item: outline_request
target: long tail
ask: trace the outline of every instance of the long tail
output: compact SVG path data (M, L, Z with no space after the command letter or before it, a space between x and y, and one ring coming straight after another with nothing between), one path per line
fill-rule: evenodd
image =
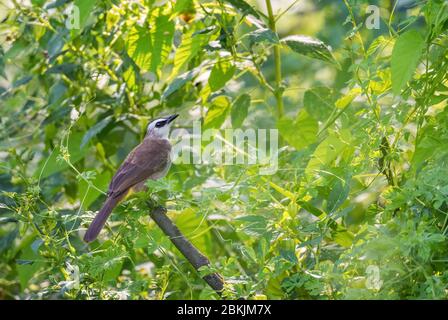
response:
M108 197L103 206L94 219L90 225L87 231L84 236L84 242L90 242L96 239L98 235L104 226L113 209L114 209L117 204L122 198L122 196L118 197Z

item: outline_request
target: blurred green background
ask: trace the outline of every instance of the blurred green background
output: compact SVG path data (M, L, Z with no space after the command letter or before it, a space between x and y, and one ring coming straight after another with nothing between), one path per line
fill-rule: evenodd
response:
M179 113L175 127L190 130L194 121L201 121L204 128L278 129L280 133L279 170L273 175L259 175L259 165L174 164L166 178L149 184L151 194L167 205L170 216L184 233L212 262L213 266L226 280L225 296L232 298L271 299L447 299L448 219L448 108L448 10L446 1L310 1L176 0L169 1L41 0L1 0L0 10L0 299L214 299L218 298L149 218L143 199L150 195L132 196L114 210L106 230L90 246L82 242L83 232L104 200L108 183L123 159L144 136L148 122L158 116ZM379 29L370 28L377 18Z

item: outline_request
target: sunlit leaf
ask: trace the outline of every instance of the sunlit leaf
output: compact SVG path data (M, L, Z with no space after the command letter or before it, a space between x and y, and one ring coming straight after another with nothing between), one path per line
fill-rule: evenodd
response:
M152 49L151 38L149 30L139 26L135 26L130 32L127 41L127 50L128 54L134 61L140 69L145 70L149 70L151 66L151 53Z
M391 62L392 78L392 84L393 92L398 95L412 77L422 54L425 43L423 38L417 30L411 30L399 36L396 42L393 50Z
M150 70L156 73L161 65L164 63L169 54L171 50L175 26L173 20L172 21L168 15L159 14L155 19L155 23L151 29L151 39L152 43L151 58Z
M204 216L198 214L192 208L187 208L177 215L175 217L175 222L178 227L187 239L189 239L197 248L203 252L207 252L207 247L209 244L210 238L210 234L209 232L210 228Z
M335 102L335 106L340 109L344 109L345 108L352 103L354 99L360 95L362 91L360 88L355 88L351 90L346 94Z
M293 35L282 39L281 42L285 43L289 47L295 52L306 56L315 59L323 60L339 67L339 64L333 56L331 48L324 43L320 40L308 36L298 35Z

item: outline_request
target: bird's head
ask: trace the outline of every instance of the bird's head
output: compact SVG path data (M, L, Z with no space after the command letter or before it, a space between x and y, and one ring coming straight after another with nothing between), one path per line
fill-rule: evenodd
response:
M173 115L162 118L157 119L153 121L149 124L147 128L147 132L146 136L149 137L159 138L164 139L168 139L169 131L170 133L170 128L172 121L176 119L178 117L178 113Z

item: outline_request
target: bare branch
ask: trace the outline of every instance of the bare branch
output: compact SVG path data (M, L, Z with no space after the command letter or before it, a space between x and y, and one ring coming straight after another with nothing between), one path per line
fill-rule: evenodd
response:
M206 266L210 266L210 262L207 257L200 252L181 232L173 222L169 218L166 214L167 210L163 207L157 207L150 210L150 215L151 217L165 234L182 254L198 272L201 267ZM224 287L224 281L221 275L217 273L211 273L203 277L204 280L220 297Z

